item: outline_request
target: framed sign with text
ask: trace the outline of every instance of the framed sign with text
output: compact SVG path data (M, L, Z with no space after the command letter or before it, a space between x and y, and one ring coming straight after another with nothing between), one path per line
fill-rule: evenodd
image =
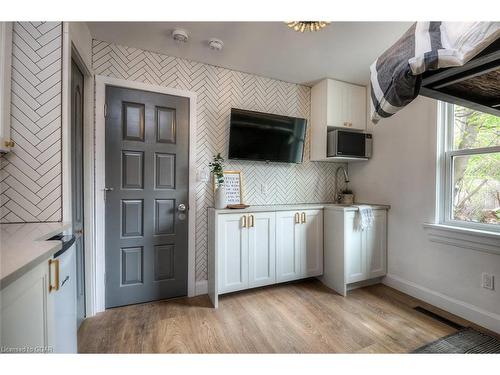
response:
M226 197L226 204L228 205L243 204L242 197L243 196L242 191L242 176L241 171L224 171L224 185Z

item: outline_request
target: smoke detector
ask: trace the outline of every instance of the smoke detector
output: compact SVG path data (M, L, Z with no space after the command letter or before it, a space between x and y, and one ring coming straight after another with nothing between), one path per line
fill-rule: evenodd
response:
M211 49L219 51L223 49L224 44L223 44L222 40L215 38L213 38L209 40L208 44Z
M177 42L184 43L188 41L188 35L186 31L181 29L175 29L172 33L172 38Z

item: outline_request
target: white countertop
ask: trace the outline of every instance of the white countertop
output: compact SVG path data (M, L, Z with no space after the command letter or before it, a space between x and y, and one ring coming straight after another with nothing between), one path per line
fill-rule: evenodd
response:
M72 225L65 223L28 223L24 224L0 224L0 290L4 287L33 268L41 262L48 259L55 253L61 249L62 245L61 241L47 241L47 239L70 228Z
M315 209L325 209L349 211L357 211L357 205L367 205L371 207L376 210L381 209L387 210L391 207L388 205L377 204L359 203L355 203L355 205L349 205L329 203L315 203L311 204L305 203L303 204L296 204L274 205L260 205L250 206L244 209L221 209L209 208L219 214L231 213L246 212L263 212L286 211L300 210Z

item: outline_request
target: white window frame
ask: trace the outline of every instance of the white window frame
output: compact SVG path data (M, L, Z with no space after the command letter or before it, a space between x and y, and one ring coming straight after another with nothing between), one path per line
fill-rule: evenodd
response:
M453 219L453 157L458 156L500 152L500 146L461 150L453 150L453 143L454 117L454 104L443 102L439 102L438 111L438 119L439 123L438 130L438 157L437 180L437 198L436 222L442 225L453 227L458 227L496 233L500 233L500 225L477 223L458 220Z

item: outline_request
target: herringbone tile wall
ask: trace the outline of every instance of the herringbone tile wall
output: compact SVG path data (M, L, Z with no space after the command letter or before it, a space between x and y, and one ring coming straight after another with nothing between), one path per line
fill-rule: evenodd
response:
M310 104L310 87L275 80L133 48L126 47L95 40L93 44L93 68L96 74L182 89L193 91L198 94L197 123L197 145L196 166L201 169L206 168L214 153L221 152L223 156L227 155L229 131L229 117L231 107L309 118ZM243 171L245 203L252 204L270 204L320 202L333 201L334 174L337 165L330 163L317 163L309 161L309 142L306 142L305 159L304 163L299 165L280 163L267 164L260 162L228 162L225 168ZM198 183L197 188L196 215L196 280L203 280L207 278L207 208L213 205L213 195L210 183ZM263 182L267 184L267 194L262 193L261 186Z
M0 158L0 223L20 222L60 221L62 217L61 162L61 91L62 47L62 24L58 22L18 22L13 25L11 124L11 138L15 141L16 145L11 152Z

